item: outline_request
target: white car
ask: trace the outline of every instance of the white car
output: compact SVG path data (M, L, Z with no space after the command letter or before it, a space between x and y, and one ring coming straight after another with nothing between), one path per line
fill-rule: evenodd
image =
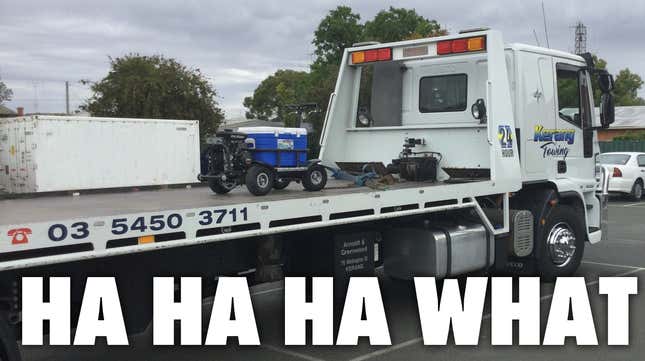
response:
M643 188L645 176L645 153L633 152L613 152L609 153L604 153L599 156L599 162L609 170L609 178L608 191L612 193L618 193L628 195L632 200L636 201L640 200L643 194Z

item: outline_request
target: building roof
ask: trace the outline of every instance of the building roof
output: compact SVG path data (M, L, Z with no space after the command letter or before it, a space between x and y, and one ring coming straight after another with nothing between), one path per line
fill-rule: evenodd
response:
M615 122L611 125L609 129L645 129L645 106L617 106L615 109ZM595 109L597 119L599 119L599 108Z
M0 104L0 117L15 116L18 114L13 110L5 106Z

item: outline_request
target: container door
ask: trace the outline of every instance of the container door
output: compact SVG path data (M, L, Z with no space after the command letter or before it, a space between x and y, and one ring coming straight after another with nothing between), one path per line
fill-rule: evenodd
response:
M9 191L13 193L19 193L20 189L19 185L20 183L18 174L19 164L19 145L20 139L19 135L20 121L16 121L10 124L9 133Z
M4 191L8 192L10 187L9 182L10 155L9 152L9 136L10 122L2 122L0 125L0 192Z
M22 193L28 192L27 187L27 181L28 177L27 170L26 153L28 150L26 144L26 122L22 121L17 123L16 132L16 152L15 156L16 162L15 192Z
M36 186L35 167L35 163L34 158L35 154L36 142L35 144L36 121L24 122L23 134L24 132L24 138L22 158L22 166L21 171L25 185L25 192L34 192L38 191Z

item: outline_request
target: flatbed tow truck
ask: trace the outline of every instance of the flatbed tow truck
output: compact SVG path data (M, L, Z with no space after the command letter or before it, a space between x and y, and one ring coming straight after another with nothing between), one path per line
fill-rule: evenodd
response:
M0 293L3 304L0 320L3 359L18 360L16 340L20 324L19 277L62 275L73 277L72 300L80 300L85 278L91 276L116 276L129 332L141 330L151 321L151 307L127 299L151 299L152 276L195 275L213 279L219 275L254 273L256 281L273 280L285 275L334 275L339 282L351 275L370 275L379 264L390 277L406 279L415 276L451 277L474 272L501 272L514 275L537 274L549 279L574 273L581 261L585 243L598 243L606 232L606 172L597 163L598 148L596 130L613 122L612 76L594 69L591 58L520 44L504 45L501 33L490 30L478 30L448 36L384 44L362 44L345 50L335 90L331 96L322 133L320 159L324 166L340 168L378 162L388 164L400 154L401 144L414 144L414 151L397 160L413 167L435 166L433 179L401 181L382 189L351 186L348 182L333 181L321 192L306 192L294 185L258 198L241 189L219 196L204 188L38 197L0 200ZM603 93L601 119L594 119L591 77L598 76ZM424 158L439 153L441 157L427 163ZM573 89L573 96L563 97L564 89ZM373 76L364 88L365 75ZM365 100L365 87L372 92Z

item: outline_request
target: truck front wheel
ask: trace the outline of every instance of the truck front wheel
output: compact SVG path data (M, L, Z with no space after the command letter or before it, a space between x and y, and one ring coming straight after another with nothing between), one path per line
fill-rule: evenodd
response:
M538 240L541 248L540 256L538 262L538 270L541 277L547 280L554 280L558 277L571 275L576 271L580 264L583 256L585 243L584 226L580 216L572 207L564 205L557 205L549 214L544 221L544 225Z
M6 312L0 312L0 360L5 361L21 361L22 359L15 332L15 327L10 324L8 316Z

